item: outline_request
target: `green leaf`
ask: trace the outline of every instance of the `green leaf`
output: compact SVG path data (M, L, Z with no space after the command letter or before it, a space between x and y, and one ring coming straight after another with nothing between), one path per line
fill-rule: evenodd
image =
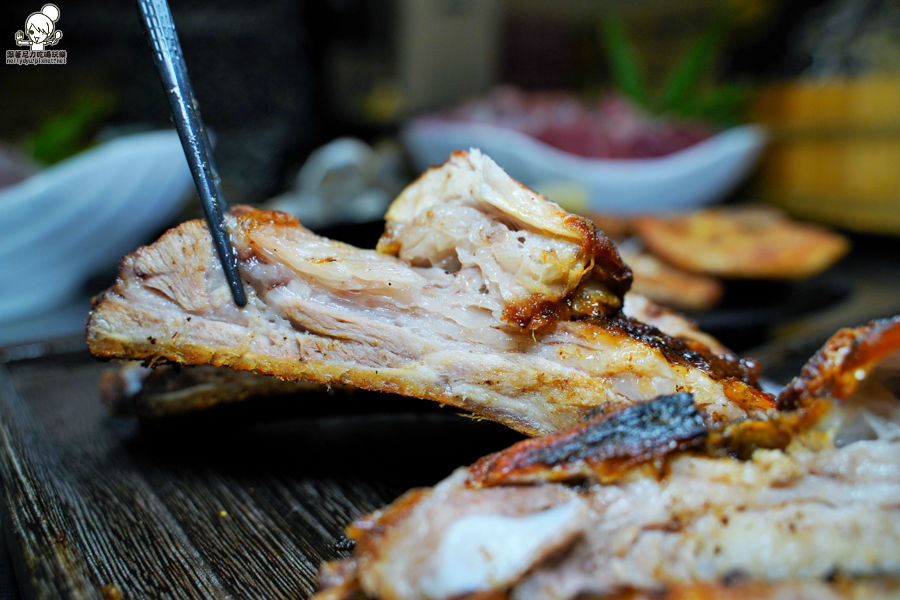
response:
M609 18L601 20L601 31L611 65L614 82L617 88L636 102L645 106L649 105L647 91L642 70L637 60L635 51L627 38L622 23L615 19Z
M724 127L734 126L746 120L746 114L753 88L747 83L733 83L721 85L699 99L699 105L706 118Z
M47 164L53 164L77 153L89 145L88 136L100 122L111 113L115 103L109 95L97 92L81 94L71 101L67 109L53 117L38 129L31 137L28 144L31 156L37 161Z
M717 21L704 35L691 46L681 61L676 67L663 89L659 109L664 111L668 110L675 111L683 109L690 103L692 95L704 72L721 44L725 30L724 23Z
M668 111L680 117L701 119L713 122L722 127L729 127L739 124L745 120L745 114L753 88L747 83L736 82L727 84L720 84L706 93L699 96L694 100L675 110Z

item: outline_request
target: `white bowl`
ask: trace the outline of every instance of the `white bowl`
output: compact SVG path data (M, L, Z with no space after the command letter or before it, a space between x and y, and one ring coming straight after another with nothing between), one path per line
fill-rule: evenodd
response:
M192 179L177 133L173 131L160 131L120 137L81 153L0 192L0 324L49 310L76 296L87 279L99 269L113 264L173 218L182 206L192 186Z
M679 211L706 205L721 199L745 177L755 164L766 141L765 131L760 126L748 125L731 128L683 150L663 157L642 159L603 159L585 158L565 152L520 132L491 125L440 121L424 119L411 121L402 131L402 138L418 170L445 161L452 151L477 147L492 158L514 178L539 191L575 187L584 199L584 206L578 207L591 211L620 214Z

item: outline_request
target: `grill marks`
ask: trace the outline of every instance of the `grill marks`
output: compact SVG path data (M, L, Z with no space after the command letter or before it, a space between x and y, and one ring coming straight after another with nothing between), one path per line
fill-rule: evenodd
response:
M754 386L758 383L759 364L752 359L738 359L728 356L717 356L695 350L688 342L665 335L657 328L620 314L613 317L598 320L604 328L619 332L623 335L637 339L660 351L672 362L688 367L698 368L715 379L734 378ZM770 407L774 407L771 398L767 398ZM760 400L765 401L761 393Z

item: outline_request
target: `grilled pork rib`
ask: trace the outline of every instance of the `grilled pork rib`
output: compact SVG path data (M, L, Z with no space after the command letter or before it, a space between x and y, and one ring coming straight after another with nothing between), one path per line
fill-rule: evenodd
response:
M338 391L350 393L354 388L312 383L302 380L292 381L245 371L207 365L186 366L171 364L145 367L138 361L128 361L104 372L100 385L101 397L112 414L134 416L151 419L204 410L223 403L232 403L275 396L284 397L297 397ZM717 354L726 354L730 351L713 337L701 331L683 316L654 304L644 297L629 292L624 299L623 314L657 328L667 335L680 338L687 344L705 345Z
M634 405L559 433L522 442L458 471L430 490L414 490L390 506L352 524L347 534L358 543L352 559L326 566L319 600L355 597L390 600L433 600L472 596L521 600L588 598L895 598L900 591L900 503L900 317L837 334L781 397L786 410L766 420L747 420L710 430L685 393Z
M377 251L362 250L314 235L288 215L238 206L226 216L250 299L245 310L235 307L203 221L186 222L123 260L119 278L93 309L87 328L89 348L97 356L224 366L292 379L344 384L429 399L466 409L531 435L553 432L581 421L595 407L625 405L680 391L690 391L708 420L728 421L772 410L775 399L756 388L754 367L731 356L716 356L702 343L673 338L621 313L622 297L630 282L630 273L609 241L587 221L569 213L512 180L488 158L476 151L454 154L445 165L430 170L407 188L389 209L387 229Z

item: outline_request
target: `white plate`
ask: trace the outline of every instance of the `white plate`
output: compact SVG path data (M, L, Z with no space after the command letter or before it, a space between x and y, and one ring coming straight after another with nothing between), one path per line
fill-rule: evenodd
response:
M21 183L0 191L0 264L3 270L0 285L0 323L43 312L76 296L87 278L101 268L113 264L173 218L184 203L192 186L192 179L177 133L173 131L160 131L121 137L81 153L40 173Z
M519 132L490 125L422 120L412 120L403 130L402 138L418 170L423 170L431 165L443 163L452 151L476 147L491 157L512 176L528 186L541 190L574 188L581 193L585 204L582 208L593 211L623 214L647 212L669 212L689 209L716 202L732 190L752 169L766 141L766 134L760 126L750 125L731 128L683 150L663 157L643 159L597 159L580 157L560 150Z

